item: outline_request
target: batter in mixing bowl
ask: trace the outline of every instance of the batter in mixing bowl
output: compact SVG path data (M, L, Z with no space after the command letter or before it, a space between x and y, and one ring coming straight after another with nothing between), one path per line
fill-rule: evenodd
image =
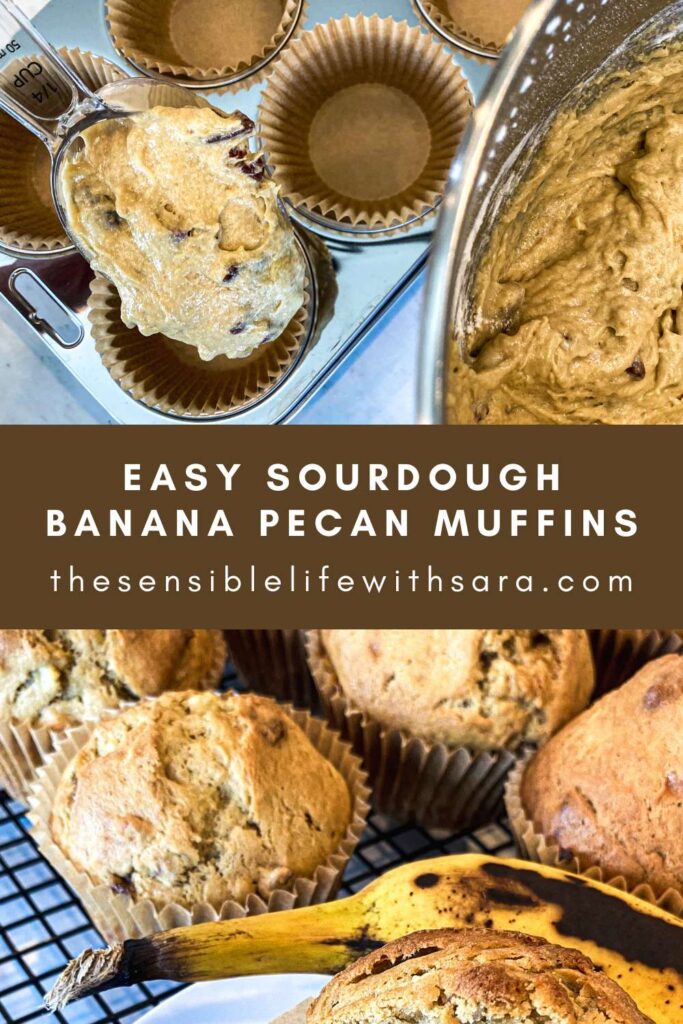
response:
M683 423L683 54L666 52L616 79L595 104L580 112L568 111L559 115L526 179L502 210L476 282L475 323L466 343L473 365L467 366L453 358L448 418L458 423Z

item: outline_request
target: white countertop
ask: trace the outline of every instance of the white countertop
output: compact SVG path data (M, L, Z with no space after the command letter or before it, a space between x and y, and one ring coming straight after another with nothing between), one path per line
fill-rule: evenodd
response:
M355 349L295 418L293 422L305 424L384 424L413 422L415 418L415 380L419 335L420 302L423 279L422 274L382 320ZM77 382L13 310L4 301L0 307L0 362L3 384L0 394L0 424L91 424L111 422L106 413Z

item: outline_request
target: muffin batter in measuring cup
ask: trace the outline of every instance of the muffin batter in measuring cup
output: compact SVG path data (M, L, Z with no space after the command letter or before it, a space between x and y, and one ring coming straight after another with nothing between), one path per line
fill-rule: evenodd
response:
M157 84L147 79L124 79L93 93L10 0L0 0L0 6L38 46L47 63L40 81L47 98L29 103L5 81L0 92L0 107L40 138L52 155L52 195L67 234L95 269L111 280L121 295L123 321L147 335L159 333L196 347L204 360L219 354L244 357L262 343L280 335L304 301L304 263L292 230L279 205L277 186L267 177L262 160L248 148L254 124L242 114L222 115L203 100L173 86ZM64 101L60 110L53 110L56 96Z

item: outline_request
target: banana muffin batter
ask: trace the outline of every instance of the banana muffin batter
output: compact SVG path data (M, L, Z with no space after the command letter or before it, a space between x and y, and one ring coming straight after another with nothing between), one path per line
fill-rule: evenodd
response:
M137 326L143 335L161 334L197 347L202 360L221 354L234 358L246 356L262 343L280 335L304 301L304 265L290 225L279 208L277 187L266 175L262 159L248 148L254 124L241 112L224 116L210 108L155 108L132 116L102 121L82 132L83 144L62 168L60 186L73 234L91 258L92 267L112 281L121 296L121 316L127 327Z
M500 215L475 286L476 323L465 343L473 364L465 368L456 356L452 368L449 407L449 420L462 423L683 423L683 54L666 53L627 73L621 73L596 103L581 112L566 111L557 119L529 173Z

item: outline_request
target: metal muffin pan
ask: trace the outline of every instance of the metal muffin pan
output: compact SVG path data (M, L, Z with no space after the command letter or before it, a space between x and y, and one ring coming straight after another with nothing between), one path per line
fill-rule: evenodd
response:
M335 294L325 314L323 295L320 323L295 366L270 392L250 405L210 421L255 424L285 422L318 389L326 377L377 322L424 266L435 218L418 223L387 238L358 240L350 233L333 232L320 224L294 216L325 242L333 265ZM86 308L91 270L76 253L25 257L0 250L0 289L5 319L18 315L29 323L44 343L116 422L131 424L201 423L207 420L172 416L139 403L119 387L102 364L90 333ZM113 48L106 25L103 0L52 0L32 21L55 46L79 47L115 61L131 75L139 74ZM303 28L347 15L376 14L425 26L408 0L315 0L304 9ZM201 91L214 105L224 109L240 109L255 119L264 83L264 74L237 82L230 90ZM458 54L456 59L467 79L475 103L489 73L489 68ZM16 57L12 54L0 59L0 65Z
M454 34L442 25L437 18L433 16L429 9L430 5L421 0L414 0L416 8L423 20L437 37L450 44L457 47L458 51L463 51L485 60L497 60L500 56L500 50L488 48L462 36Z

